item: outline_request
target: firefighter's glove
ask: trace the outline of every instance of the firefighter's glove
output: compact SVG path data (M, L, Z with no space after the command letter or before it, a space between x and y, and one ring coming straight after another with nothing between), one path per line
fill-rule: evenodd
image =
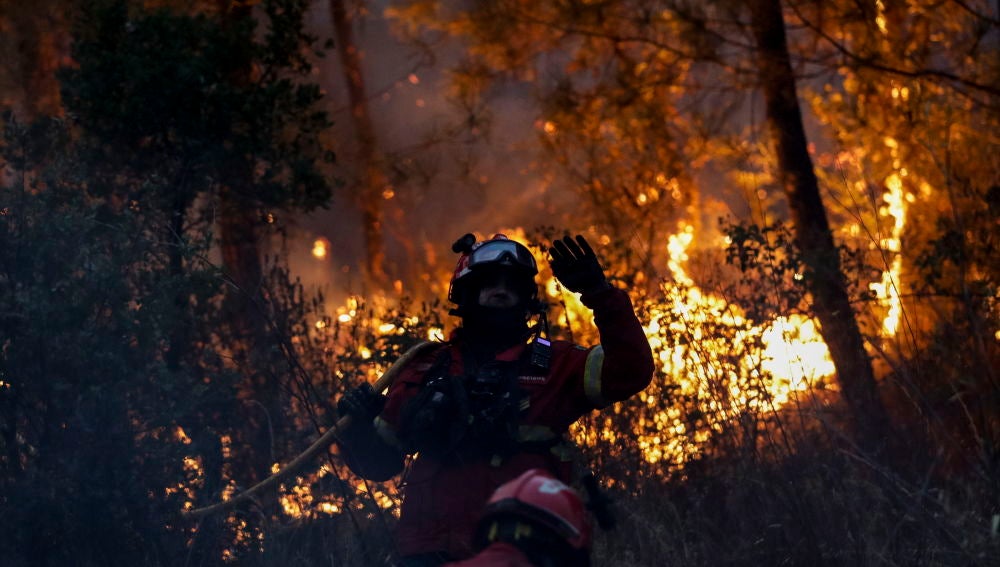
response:
M366 383L358 387L346 390L337 404L338 413L342 416L350 416L354 427L360 427L371 426L374 420L381 412L386 402L386 397L379 393L375 392L371 385Z
M565 288L574 293L590 293L602 290L610 287L603 270L593 250L583 236L577 234L575 241L568 236L554 241L549 251L551 256L550 264L554 275Z

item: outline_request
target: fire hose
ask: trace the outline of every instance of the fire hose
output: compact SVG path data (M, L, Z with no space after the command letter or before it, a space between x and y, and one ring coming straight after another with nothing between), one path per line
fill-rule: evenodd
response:
M345 429L351 422L350 416L343 416L305 450L273 475L227 500L211 505L181 512L186 517L197 518L209 515L232 508L262 493L275 487L283 480L307 464L322 451L334 443L337 434ZM373 384L374 391L381 392L391 386L402 369L418 355L439 344L428 340L414 345L395 361Z

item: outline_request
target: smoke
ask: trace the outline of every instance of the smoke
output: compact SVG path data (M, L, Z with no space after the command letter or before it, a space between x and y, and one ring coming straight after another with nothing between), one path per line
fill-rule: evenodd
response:
M386 159L384 170L392 180L392 197L384 201L387 268L391 280L402 280L404 289L412 293L450 274L455 258L450 252L451 241L465 232L488 234L516 227L532 230L573 214L576 202L571 192L557 182L549 165L539 163L535 108L527 89L512 87L492 95L488 128L481 128L477 137L454 129L470 118L448 99L448 68L462 53L459 45L436 48L433 61L395 38L383 13L388 2L377 2L354 24L355 40L361 54L370 113L374 123L379 151ZM330 208L295 218L290 245L292 270L308 285L331 286L334 293L363 293L361 273L365 258L361 214L350 195L357 178L353 129L343 71L332 49L328 56L317 61L316 79L327 94L326 108L334 120L333 139L338 160L332 175L344 183L335 192ZM332 36L332 23L327 2L315 2L308 25L322 43ZM330 241L329 253L321 260L310 253L316 238Z

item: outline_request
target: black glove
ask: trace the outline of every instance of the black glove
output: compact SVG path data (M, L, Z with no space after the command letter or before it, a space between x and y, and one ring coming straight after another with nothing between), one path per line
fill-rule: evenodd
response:
M345 391L337 404L338 413L342 416L351 416L353 424L357 425L370 424L381 412L386 402L386 397L379 393L375 392L370 384L366 383L358 387Z
M597 291L611 287L605 277L604 272L593 250L583 236L577 235L575 241L568 236L554 241L549 251L551 256L550 264L554 275L564 287L573 292L580 293Z

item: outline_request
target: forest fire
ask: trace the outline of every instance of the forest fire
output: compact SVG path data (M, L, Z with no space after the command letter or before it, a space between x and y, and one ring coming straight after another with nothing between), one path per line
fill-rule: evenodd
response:
M997 556L996 466L1000 305L997 45L1000 32L993 3L904 2L723 3L505 2L322 3L262 0L258 2L7 3L1 11L0 150L0 325L0 543L6 563L139 564L143 562L365 564L396 559L387 531L401 506L397 483L359 481L331 436L349 423L336 407L344 392L385 375L420 340L445 341L457 320L446 315L451 231L499 225L531 228L502 231L519 241L548 241L560 227L578 230L593 244L613 284L628 291L656 360L654 382L625 401L580 417L570 431L579 462L595 470L628 512L622 530L598 543L594 563L662 564L662 557L704 564L835 563L966 564ZM535 249L553 336L589 346L600 340L588 310L553 278L543 250ZM719 218L730 241L720 243L709 224ZM279 468L284 474L257 492L257 482Z
M609 416L587 426L576 424L570 430L577 444L592 447L599 443L616 444L622 434L632 437L647 464L683 474L685 465L704 451L705 444L741 416L774 413L811 388L831 388L834 369L828 349L811 318L793 313L763 322L752 322L740 308L717 294L701 289L687 270L690 247L698 240L693 226L681 222L678 231L667 239L669 277L660 285L660 298L644 300L641 311L646 313L644 329L659 366L659 378L637 397L638 408L631 432L622 432ZM395 487L371 484L355 479L342 485L348 492L316 494L315 488L325 477L354 478L341 466L331 462L280 487L278 497L281 513L292 519L318 518L364 509L363 502L371 502L376 509L399 516L399 502ZM365 298L353 295L313 324L312 333L329 338L336 336L338 326L362 325L377 337L392 337L406 332L406 327L420 327L420 318L411 315L403 321L387 321L379 312L392 302L386 297ZM542 269L542 287L551 302L562 307L562 326L579 342L597 341L590 313L575 294L566 293L546 270ZM896 218L892 231L879 243L888 253L898 249L905 212L899 177L888 180L884 214ZM891 284L898 275L898 260L884 274L877 296L890 304L883 326L885 334L893 334L898 323L898 293ZM366 380L373 381L387 368L374 360L373 346L357 344L353 348ZM183 490L190 510L201 481L200 463L195 458L184 459L189 479L172 490ZM679 396L695 401L704 417L692 424L688 409L671 401ZM234 547L263 544L258 536L244 531ZM430 327L426 338L443 341L444 328ZM230 499L237 488L234 481L228 478L222 499ZM191 443L179 427L174 436L180 443ZM325 257L316 250L326 250L316 244L312 255L320 261ZM521 228L506 231L526 240ZM272 473L282 468L279 463L273 463Z
M761 413L778 410L797 392L802 392L833 375L833 365L827 348L811 320L799 315L776 318L768 324L755 324L747 319L741 309L717 295L703 291L684 270L688 248L694 240L693 228L683 223L679 232L668 239L669 267L674 282L662 285L666 302L648 306L649 322L646 328L647 336L660 363L664 382L655 381L639 398L651 408L657 407L669 388L678 388L680 394L700 401L705 415L704 430L691 432L681 409L669 407L640 419L635 433L649 463L665 461L680 467L699 451L699 444L707 440L713 431L720 432L729 420L746 412Z
M762 323L751 322L739 307L699 287L687 272L688 252L697 237L692 226L684 223L667 241L669 280L661 284L661 298L641 305L648 318L644 328L662 376L637 397L641 410L631 432L646 461L652 465L663 464L677 471L703 450L702 445L736 416L749 412L756 414L777 411L796 395L820 384L827 387L834 370L828 350L811 319L793 314ZM316 495L312 486L334 471L326 463L317 472L299 477L279 489L279 500L284 516L300 519L342 513L348 502L369 499L379 508L398 515L397 496L358 480L349 484L352 494ZM391 304L387 297L351 297L312 325L314 334L333 338L339 326L361 324L377 337L390 337L407 331L397 323L382 319L378 306ZM552 303L562 306L563 327L579 342L597 341L589 310L580 303L577 295L565 292L547 271L542 271L542 286ZM571 430L578 444L589 447L600 441L614 443L621 433L606 419L601 427L574 426ZM374 361L372 347L362 344L353 347L367 381L374 381L386 368ZM685 410L668 402L679 394L698 401L706 418L698 428L689 423ZM197 460L184 461L193 481L181 486L192 500L199 472ZM433 327L426 333L431 340L443 340L444 329ZM418 328L420 319L411 315L402 323ZM524 239L524 230L514 229L506 231ZM184 432L178 427L176 438L184 443ZM280 469L279 463L273 463L272 473Z

